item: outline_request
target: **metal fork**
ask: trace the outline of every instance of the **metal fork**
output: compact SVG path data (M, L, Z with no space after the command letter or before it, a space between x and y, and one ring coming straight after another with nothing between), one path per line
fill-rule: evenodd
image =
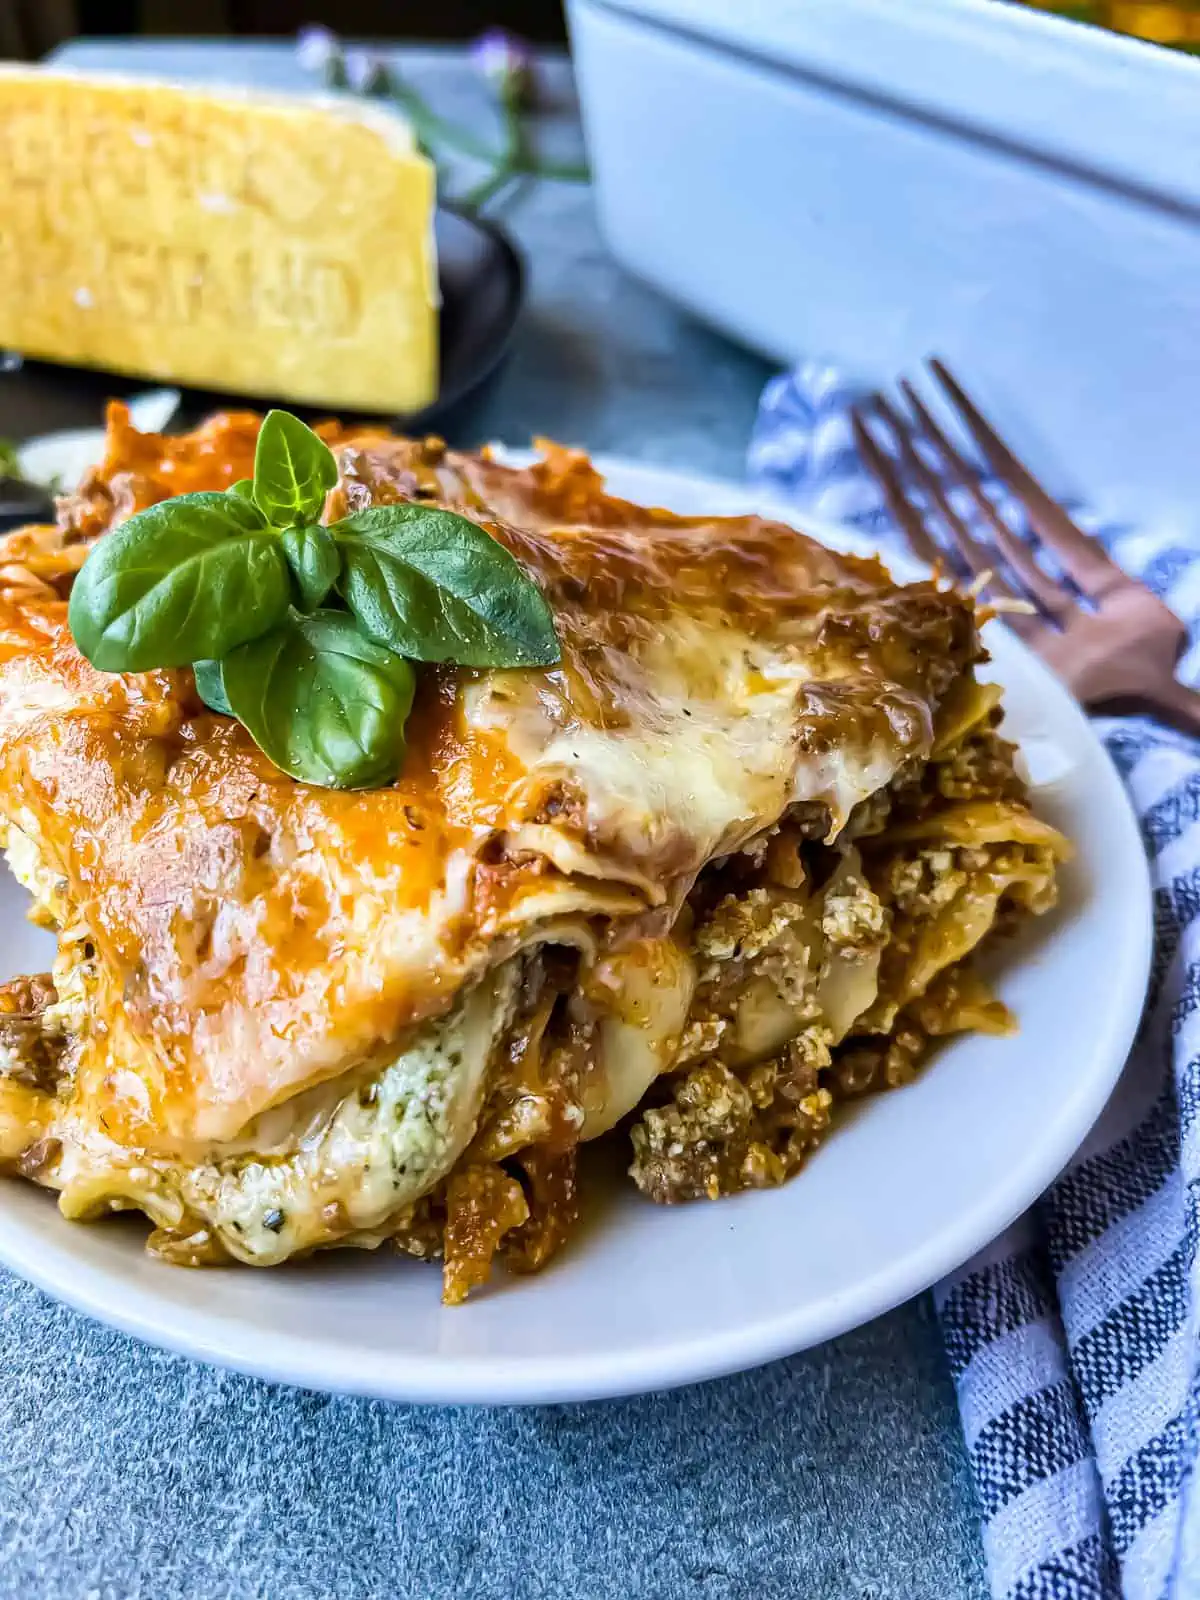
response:
M1185 627L1163 602L1115 564L1100 544L1081 529L1004 443L944 364L934 358L930 367L994 475L1021 505L1033 536L1053 555L1067 578L1053 578L1036 558L1035 545L1014 534L984 490L975 467L954 444L909 381L900 380L907 412L879 392L851 410L852 424L861 459L879 483L891 513L919 559L959 576L982 580L984 594L1006 606L1026 601L1003 618L1058 673L1086 708L1147 711L1188 732L1200 733L1200 694L1176 680L1175 667L1187 643ZM952 490L964 491L977 508L988 538L979 537L952 502Z

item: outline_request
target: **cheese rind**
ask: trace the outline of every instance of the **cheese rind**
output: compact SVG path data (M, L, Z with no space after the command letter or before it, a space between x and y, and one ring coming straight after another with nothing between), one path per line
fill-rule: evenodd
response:
M404 123L376 108L11 66L0 71L0 344L28 355L217 390L333 407L412 413L433 401L437 387L436 265L432 229L436 176Z

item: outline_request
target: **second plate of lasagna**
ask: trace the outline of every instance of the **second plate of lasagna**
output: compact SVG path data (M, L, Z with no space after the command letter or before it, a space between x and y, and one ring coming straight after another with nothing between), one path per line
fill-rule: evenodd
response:
M837 530L806 530L749 491L586 458L552 445L536 457L490 457L333 425L287 438L287 494L255 415L225 416L177 439L138 434L116 406L103 460L51 526L10 535L0 565L0 802L10 867L32 897L37 931L21 925L22 892L6 885L0 947L12 980L0 995L0 1258L89 1312L176 1348L286 1381L412 1399L508 1401L595 1397L714 1375L829 1337L928 1285L995 1234L1052 1179L1102 1108L1137 1026L1149 955L1149 891L1138 831L1112 768L1083 717L1042 666L966 597L911 573L904 584Z

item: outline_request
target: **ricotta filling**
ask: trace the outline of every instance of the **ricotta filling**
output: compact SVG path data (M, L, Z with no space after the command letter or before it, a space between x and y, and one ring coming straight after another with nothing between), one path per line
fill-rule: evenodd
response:
M370 1232L425 1193L449 1172L473 1136L484 1096L492 1054L512 1015L520 963L510 960L465 994L449 1014L419 1029L404 1049L372 1080L344 1098L324 1128L288 1156L268 1162L251 1158L187 1168L176 1175L177 1193L190 1213L204 1220L234 1257L252 1264L271 1265L330 1235Z

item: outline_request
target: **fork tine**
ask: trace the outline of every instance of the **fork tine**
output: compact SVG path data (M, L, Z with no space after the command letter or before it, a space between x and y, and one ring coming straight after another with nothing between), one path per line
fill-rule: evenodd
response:
M946 555L929 533L919 508L907 498L894 460L880 448L866 423L860 406L854 405L850 410L852 429L862 459L880 486L893 518L904 532L913 551L935 569L940 567ZM1024 600L992 565L977 569L987 575L986 587L993 592L993 596L1020 603ZM1046 626L1041 619L1015 611L1004 619L1012 629L1027 638ZM969 531L952 510L947 507L949 527L961 534L969 546L972 540ZM897 430L897 436L902 448L908 443L903 431ZM964 550L954 547L954 554L965 561ZM876 395L873 399L877 406L884 397Z
M993 552L982 546L951 505L937 476L919 454L912 439L907 422L882 393L877 392L871 396L871 404L878 415L889 427L899 449L903 466L930 499L950 536L954 551L966 572L976 575L986 572L995 574L997 565Z
M1017 458L989 424L942 361L935 357L928 364L959 412L991 468L1023 504L1035 533L1055 552L1072 578L1089 597L1098 598L1126 576L1095 540L1086 535Z
M916 507L911 504L905 495L893 461L877 444L866 425L860 407L854 404L850 412L853 433L860 456L882 489L888 509L897 525L903 530L910 546L919 559L936 569L945 557L931 537Z
M936 446L957 484L968 492L991 530L997 550L1037 604L1050 617L1059 620L1073 607L1073 601L1061 585L1040 568L1031 549L1011 532L982 488L975 474L909 382L901 379L900 386L927 436ZM985 551L985 558L995 563L995 553Z

